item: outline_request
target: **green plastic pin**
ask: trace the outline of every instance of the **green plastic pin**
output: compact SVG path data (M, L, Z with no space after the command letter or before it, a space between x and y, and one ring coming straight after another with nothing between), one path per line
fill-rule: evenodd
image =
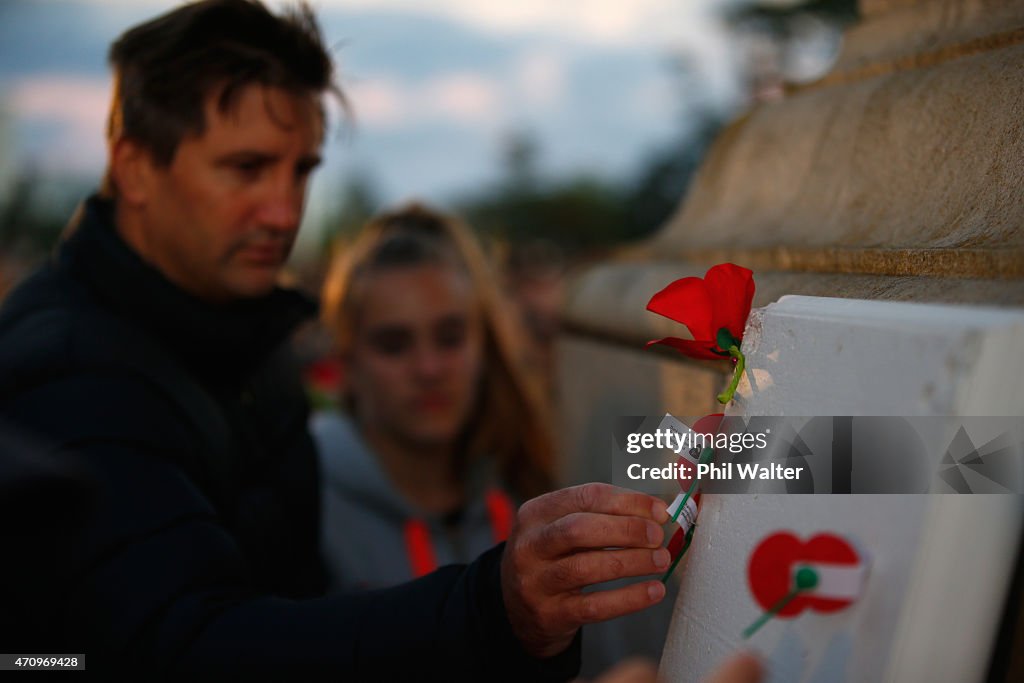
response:
M809 567L801 567L796 573L794 580L794 588L743 631L742 637L746 639L750 637L783 609L802 592L811 590L819 584L819 577L817 572Z
M661 581L664 585L671 576L679 562L685 554L691 544L693 535L697 524L693 524L688 531L685 537L685 543L679 554L674 560L662 577ZM670 523L676 523L680 514L689 500L695 492L699 484L699 480L695 477L689 488L681 500L680 504L670 518ZM704 448L698 460L698 464L706 464L711 461L714 454L714 448Z

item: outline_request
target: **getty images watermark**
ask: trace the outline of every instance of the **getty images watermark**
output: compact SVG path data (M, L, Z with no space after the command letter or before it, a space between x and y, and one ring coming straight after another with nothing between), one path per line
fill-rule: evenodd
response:
M900 494L949 493L1024 493L1024 420L1018 417L860 417L838 416L816 417L724 417L714 434L701 434L691 429L697 418L665 416L620 417L613 428L612 483L660 495L677 488L677 479L700 479L702 490L709 493L891 493Z

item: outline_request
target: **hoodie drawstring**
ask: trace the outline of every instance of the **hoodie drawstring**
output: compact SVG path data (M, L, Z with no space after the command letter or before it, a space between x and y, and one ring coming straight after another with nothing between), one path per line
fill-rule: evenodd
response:
M430 529L425 521L418 519L409 519L404 526L404 537L413 579L430 573L437 568L436 554L431 540ZM515 509L507 494L495 487L485 493L485 505L490 523L494 542L499 543L507 539L514 519Z

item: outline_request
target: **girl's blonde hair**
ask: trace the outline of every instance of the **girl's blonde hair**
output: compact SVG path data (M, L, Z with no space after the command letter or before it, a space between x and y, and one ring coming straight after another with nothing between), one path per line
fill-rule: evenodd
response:
M415 203L376 216L366 225L352 245L336 253L329 268L322 294L322 320L334 336L340 354L348 355L357 328L364 275L384 269L431 264L460 268L469 276L479 306L484 330L484 357L479 399L458 442L456 463L464 468L471 458L488 455L496 459L503 480L513 493L525 500L552 488L555 447L542 409L543 403L539 389L529 384L515 351L516 335L484 253L466 225L457 218ZM353 396L343 396L344 405L351 411L355 406Z

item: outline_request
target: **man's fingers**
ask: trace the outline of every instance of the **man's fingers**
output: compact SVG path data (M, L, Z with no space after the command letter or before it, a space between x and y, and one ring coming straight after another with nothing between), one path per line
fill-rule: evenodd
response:
M573 513L586 512L625 516L634 516L652 520L660 524L668 520L665 503L656 497L603 483L590 483L552 492L529 501L520 508L520 515L524 521L549 522Z
M618 664L594 681L594 683L657 683L657 669L652 661L639 657L635 657L624 661Z
M642 610L662 600L665 595L665 586L659 581L651 580L620 588L584 593L564 598L564 611L575 624L586 624L616 618Z
M711 678L707 679L704 683L758 683L763 679L764 673L763 668L757 657L749 653L739 653L728 660L715 671Z
M502 562L502 592L512 628L529 652L536 657L548 657L564 649L580 625L613 618L641 610L663 599L666 590L660 582L648 581L630 586L584 594L582 587L621 577L650 575L659 572L667 563L667 551L659 548L664 534L659 525L669 520L665 503L657 498L606 484L593 483L553 492L528 501L521 506L507 544ZM596 547L618 549L595 552Z
M618 579L658 574L666 570L670 562L669 552L662 547L656 550L642 549L628 549L579 553L561 559L549 565L542 579L543 590L550 594L566 593L591 585Z
M646 577L651 574L663 572L667 569L672 558L664 547L653 550L630 549L622 550L609 550L590 553L578 553L561 559L551 564L546 572L543 580L544 590L553 593L563 593L610 581L635 577Z
M539 557L556 558L574 551L613 547L632 548L658 548L664 540L664 531L659 524L644 518L592 513L572 513L541 527L534 540L534 551Z

